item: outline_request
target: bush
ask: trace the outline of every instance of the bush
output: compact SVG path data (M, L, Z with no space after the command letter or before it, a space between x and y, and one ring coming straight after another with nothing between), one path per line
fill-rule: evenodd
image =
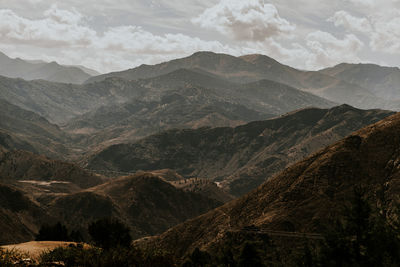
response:
M41 226L39 232L36 236L35 240L38 241L45 241L43 240L50 241L69 241L70 239L70 235L69 237L68 231L65 225L63 225L59 222L54 225L48 225L46 224Z
M162 267L175 266L173 262L173 258L167 255L159 254L144 254L141 250L134 248L126 248L122 247L118 248L111 248L106 250L99 248L91 247L93 248L87 248L76 246L72 247L64 247L57 248L49 252L43 253L40 257L40 264L43 266L47 266L55 262L63 262L66 267L73 266L102 267L124 267L137 266Z
M19 263L23 263L23 259L27 259L27 255L23 254L18 251L14 250L7 250L0 247L0 266L8 267L9 266L15 266Z
M95 245L102 248L107 249L118 247L128 247L131 245L132 239L129 232L130 232L129 228L122 223L115 219L104 218L106 219L101 219L89 225L88 230L91 237Z

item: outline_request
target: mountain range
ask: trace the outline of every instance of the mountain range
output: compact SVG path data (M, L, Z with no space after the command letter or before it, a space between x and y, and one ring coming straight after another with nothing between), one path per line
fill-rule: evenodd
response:
M154 65L144 65L124 71L101 74L81 66L64 66L51 62L14 59L0 53L0 167L0 244L32 240L42 224L60 221L72 230L80 230L85 240L89 240L87 226L94 221L106 217L117 218L129 228L137 246L174 255L178 260L190 254L197 248L211 253L226 246L236 246L259 239L261 231L278 231L286 233L290 245L296 246L290 234L308 233L319 237L327 231L331 222L342 218L340 207L349 203L353 189L359 186L364 188L371 202L376 201L378 190L384 189L384 195L390 203L389 208L393 208L399 192L399 174L400 116L392 110L400 110L400 69L368 64L341 64L318 71L305 71L292 68L264 55L234 56L209 52L197 52L190 56ZM292 253L286 246L280 250Z
M270 179L251 193L198 217L177 226L156 237L138 240L136 244L152 249L160 249L180 257L193 251L196 247L203 250L214 251L230 242L228 246L234 246L235 238L231 236L242 231L242 242L247 228L292 232L298 233L323 233L336 220L342 216L341 209L351 201L354 188L361 187L367 192L367 198L372 202L378 201L377 191L382 193L390 208L397 201L400 187L399 180L399 169L400 155L398 149L400 145L400 139L398 134L400 130L400 114L395 114L375 124L368 126L292 165ZM253 240L255 235L247 234L247 240Z
M135 81L147 91L123 104L104 106L91 112L86 113L71 120L65 125L64 129L69 132L76 133L91 132L87 144L97 144L110 140L114 143L130 142L154 133L173 128L197 128L207 126L227 126L234 127L251 121L269 118L292 110L311 106L322 107L332 107L334 103L291 87L266 80L241 85L228 82L223 79L196 71L184 69L180 69L158 77ZM107 141L108 145L113 144Z
M0 52L0 75L12 78L22 78L26 80L32 80L41 79L55 82L79 84L82 83L94 75L98 75L98 72L82 66L64 66L54 62L49 63L42 61L31 61L18 58L13 59Z
M124 71L105 74L90 78L85 82L101 81L108 77L119 77L130 80L153 77L169 73L180 68L193 69L199 69L227 79L232 82L241 83L248 83L265 79L274 81L291 86L300 90L306 91L340 104L347 104L361 108L384 108L390 105L391 101L390 96L391 92L399 88L399 84L398 80L394 78L386 80L386 86L381 88L379 87L374 88L364 87L365 83L358 83L351 79L340 79L340 76L330 74L329 70L313 71L302 71L280 63L269 57L257 54L238 57L224 54L220 54L209 52L198 52L188 57L174 60L154 65L142 65L138 67ZM369 76L361 70L361 75ZM350 65L352 69L356 65ZM391 77L397 77L393 73ZM380 92L374 95L378 89Z
M88 169L133 172L140 170L173 169L185 177L196 177L207 178L219 183L222 188L237 196L245 193L255 188L267 178L294 162L313 152L342 138L354 131L372 123L376 122L394 113L389 111L375 110L361 110L345 105L328 109L309 108L293 112L283 116L263 121L257 121L233 128L227 127L207 128L180 130L172 130L152 135L132 144L119 144L113 145L90 157L87 164Z

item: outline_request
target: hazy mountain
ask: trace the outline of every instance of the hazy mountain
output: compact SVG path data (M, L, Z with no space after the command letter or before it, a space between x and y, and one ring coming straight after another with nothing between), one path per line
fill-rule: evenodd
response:
M105 141L105 145L115 143L131 142L147 135L173 128L198 128L206 126L216 127L227 126L234 127L251 121L265 119L296 109L310 106L323 107L329 107L334 104L317 96L275 82L266 80L242 85L231 83L207 73L196 70L179 69L170 73L153 78L136 81L147 90L138 101L137 97L122 105L106 106L77 117L69 122L64 129L74 133L89 133L87 144L98 144Z
M33 112L22 109L4 100L0 99L0 144L9 150L20 149L26 150L54 157L63 158L70 152L68 146L71 142L70 137L65 133L56 125L50 123L44 118Z
M379 120L391 114L393 112L377 110L359 110L346 105L328 109L320 109L312 108L300 110L280 117L264 121L258 121L234 128L207 128L179 130L171 130L153 135L131 144L121 144L113 145L94 155L88 161L88 168L99 170L103 169L107 170L128 171L163 169L167 168L176 170L180 174L186 177L201 177L219 181L220 185L234 194L240 195L254 188L260 184L268 177L281 170L290 163L302 158L319 149L340 139L354 131Z
M384 67L373 64L351 64L344 63L319 71L322 73L330 75L350 83L356 84L364 88L366 88L380 98L388 100L400 100L400 69L396 67Z
M108 105L125 102L129 99L136 96L140 96L146 89L141 87L135 82L131 82L120 79L108 79L104 82L85 85L76 85L50 82L42 80L31 81L27 81L20 79L13 79L0 76L0 98L4 99L11 103L24 109L32 111L55 123L62 123L78 115L92 110L104 105Z
M398 149L400 145L400 139L398 133L400 129L400 115L396 114L373 125L365 127L342 140L323 149L286 169L266 182L254 191L241 198L173 228L161 235L152 239L141 240L138 244L171 252L178 256L182 256L197 247L203 249L215 249L221 246L236 231L240 231L244 227L253 225L262 229L290 231L295 232L322 232L339 216L341 208L353 197L353 188L360 185L364 187L371 201L376 201L376 191L382 189L383 184L385 198L390 204L393 200L398 200L400 175L399 169L400 155Z
M295 88L309 92L340 104L345 103L362 108L381 108L385 107L385 101L376 96L367 89L362 87L316 71L301 71L282 64L271 58L263 55L249 55L240 57L236 57L224 54L218 54L211 52L198 52L188 57L174 60L154 65L142 65L138 67L124 71L105 74L88 79L87 83L103 80L108 77L120 77L125 79L134 80L142 78L148 78L166 74L181 68L191 69L196 68L224 78L232 82L241 83L247 83L266 79L289 85Z
M37 61L26 61L19 58L13 59L0 52L0 75L5 76L12 78L22 78L28 80L42 79L55 82L70 83L78 84L82 83L90 77L92 76L87 69L83 71L81 67L69 66L62 66L55 62L50 63ZM94 76L97 74L92 72Z
M80 69L91 76L97 76L102 74L96 70L80 65L64 65L62 66L71 67L75 67Z

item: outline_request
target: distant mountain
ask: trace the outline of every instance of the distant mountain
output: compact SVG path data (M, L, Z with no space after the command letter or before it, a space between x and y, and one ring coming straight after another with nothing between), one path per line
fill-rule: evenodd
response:
M91 76L97 76L102 74L96 70L80 65L64 65L62 66L71 67L75 67L80 69Z
M88 168L99 170L133 171L140 170L172 169L186 177L196 177L207 178L220 182L221 186L237 196L247 192L259 185L268 177L281 170L289 164L294 162L325 146L342 138L354 131L394 113L378 110L361 110L345 105L329 109L320 109L312 108L296 111L280 117L264 121L258 121L234 128L207 128L180 130L171 130L153 135L131 144L123 144L113 145L90 157L88 161Z
M154 65L142 65L138 67L124 71L105 74L89 78L86 83L103 80L108 77L119 77L131 80L154 77L166 74L181 68L192 69L199 69L221 77L235 83L246 83L253 82L265 79L274 81L288 85L301 90L306 91L340 104L345 103L361 108L384 108L386 104L384 100L375 95L367 89L356 84L350 83L317 71L301 71L282 64L271 58L263 55L249 55L240 57L236 57L224 54L218 54L211 52L198 52L188 57L174 60Z
M384 67L373 64L351 64L343 63L330 68L321 70L320 72L340 79L347 82L358 85L364 88L366 88L380 98L387 100L400 100L400 69L396 67Z
M170 229L163 234L157 237L139 240L136 244L151 249L158 249L172 253L179 258L186 254L191 252L197 247L203 250L217 250L225 245L233 246L243 244L246 240L253 241L256 237L257 233L246 234L246 227L264 230L277 230L298 233L324 233L329 225L333 226L334 222L343 216L343 207L352 200L354 187L362 186L367 194L366 198L373 203L380 203L376 192L383 192L385 200L388 204L388 214L395 208L399 193L400 183L400 170L399 166L400 156L398 149L400 145L400 114L396 114L356 132L336 143L320 150L307 158L287 168L250 193L237 200L230 202L225 205L187 222Z
M31 81L27 81L20 79L13 79L0 76L0 98L5 100L24 109L32 111L44 117L53 123L63 123L76 116L95 109L101 106L125 102L131 98L140 96L146 89L140 86L135 82L131 82L120 79L109 79L103 82L99 83L84 85L76 85L50 82L42 80Z
M316 96L276 82L265 80L242 85L232 83L203 71L183 69L179 69L170 73L153 78L135 81L148 90L139 98L135 98L122 105L106 106L77 117L68 122L64 129L74 133L88 133L87 144L98 144L106 141L105 145L110 144L109 140L115 143L131 142L147 135L173 128L198 128L206 126L215 127L227 126L234 127L251 121L265 119L296 109L310 106L319 107L330 107L335 104Z
M12 78L22 78L26 80L32 80L41 79L56 82L79 84L83 83L87 79L92 76L89 71L84 69L80 67L70 66L62 66L55 62L50 63L39 61L27 61L17 58L13 59L0 52L0 75L5 76ZM92 72L93 76L97 74Z
M0 99L0 145L1 145L10 150L21 149L58 158L63 158L70 153L69 146L72 142L69 136L65 133L56 125L52 124L42 117L33 112L22 109L4 100Z

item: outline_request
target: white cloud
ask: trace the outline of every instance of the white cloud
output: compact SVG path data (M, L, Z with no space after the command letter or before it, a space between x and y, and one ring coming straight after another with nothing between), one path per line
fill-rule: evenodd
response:
M374 17L373 23L374 29L371 33L370 45L373 50L378 51L400 55L400 11L397 10L392 12L392 14L388 13L379 15Z
M342 10L337 12L330 18L327 20L333 22L335 26L342 26L348 29L357 31L362 32L367 32L367 33L372 31L372 27L370 21L366 18L361 18L353 16L347 12Z
M0 37L3 42L9 43L18 42L49 47L76 46L85 46L91 43L96 34L94 31L87 27L80 24L82 17L79 13L62 10L58 10L56 6L52 6L50 9L44 12L44 18L36 20L33 20L18 16L17 14L10 10L6 9L0 9Z
M342 26L349 30L364 33L369 40L369 45L372 50L384 53L396 54L400 54L400 11L396 9L389 9L383 13L379 10L374 12L372 6L369 14L369 18L363 17L356 17L343 10L337 12L328 20L334 23L335 26Z
M307 35L306 39L307 41L307 45L312 52L312 56L307 62L307 66L321 67L325 67L333 64L337 64L343 62L359 62L360 60L356 53L360 52L364 45L355 35L351 34L345 35L343 39L339 39L327 32L320 31L316 31Z
M236 55L251 53L261 53L272 57L286 64L304 69L314 69L330 66L343 61L356 62L388 62L388 65L399 65L400 43L400 0L344 0L334 1L302 0L271 0L267 2L260 0L159 0L155 1L139 0L94 0L82 1L74 0L56 1L34 0L0 0L0 50L14 57L51 60L66 64L82 64L104 71L112 71L134 67L143 63L150 64L185 56L199 50L208 50Z
M200 50L225 51L230 51L229 47L223 45L217 41L205 41L195 37L191 37L181 34L175 34L155 35L136 26L120 26L118 27L111 28L100 38L99 43L100 47L104 49L131 52L141 54L173 54L194 52Z
M280 17L278 11L274 5L266 3L262 0L250 0L246 1L238 0L221 0L219 3L207 9L200 15L192 20L192 22L208 29L214 29L237 40L254 41L263 41L272 37L278 37L284 35L288 36L292 33L295 27L286 20Z
M124 26L110 27L103 33L99 33L86 24L81 14L75 10L61 10L55 5L44 12L42 18L36 19L25 18L8 9L0 9L0 37L3 47L7 44L15 44L15 49L28 45L39 50L43 48L57 50L57 54L50 55L46 58L66 64L84 64L88 62L87 66L104 71L109 71L117 69L128 68L144 63L152 63L156 60L167 60L196 52L200 50L207 50L230 53L235 53L234 49L215 41L205 41L196 37L192 37L182 34L169 34L157 35L136 26ZM28 55L24 56L22 49L18 51L11 51L16 55L26 58L32 58Z
M372 7L378 3L377 0L346 0L349 2L357 6L358 6L362 5L360 6Z

